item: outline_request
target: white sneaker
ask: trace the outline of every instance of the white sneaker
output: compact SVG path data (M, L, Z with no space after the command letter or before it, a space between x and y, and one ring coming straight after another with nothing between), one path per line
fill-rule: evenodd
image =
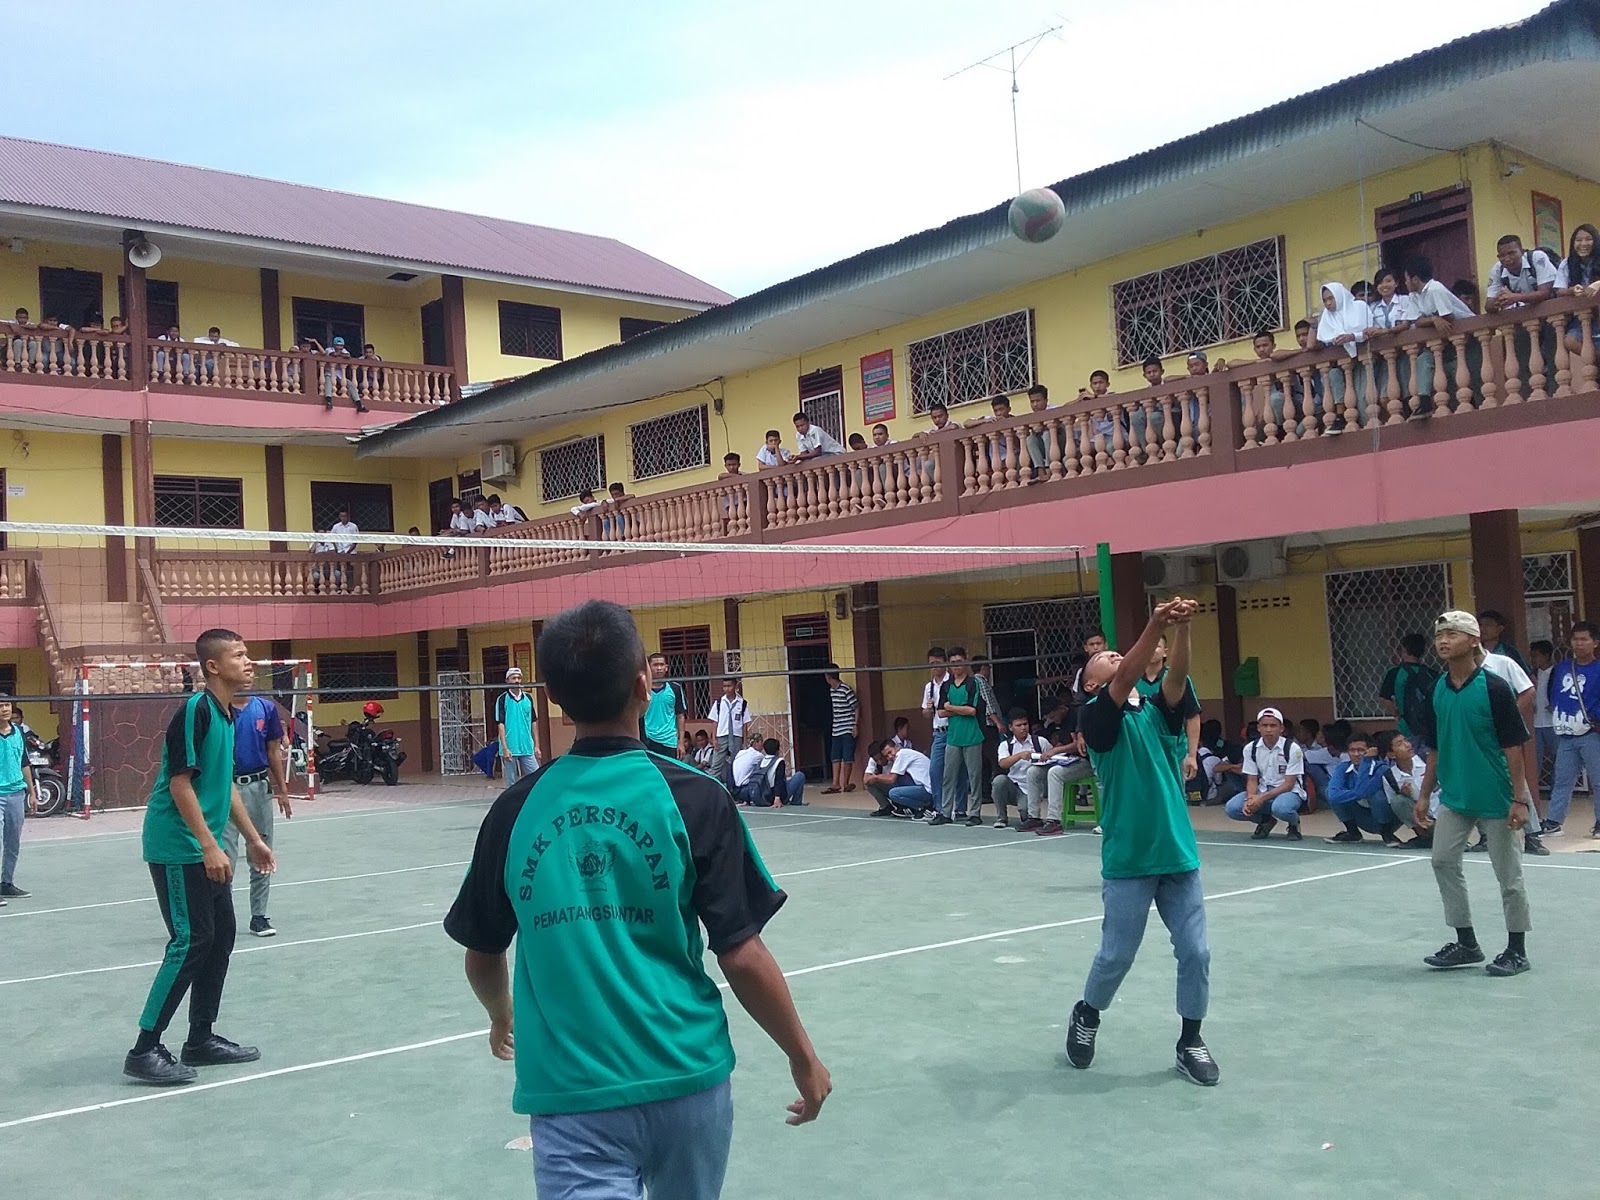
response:
M992 827L997 829L1008 828L1009 824L1007 820L1002 818L1000 819L996 819Z
M1101 825L1097 825L1092 829L1093 834L1097 835L1101 835L1103 831Z

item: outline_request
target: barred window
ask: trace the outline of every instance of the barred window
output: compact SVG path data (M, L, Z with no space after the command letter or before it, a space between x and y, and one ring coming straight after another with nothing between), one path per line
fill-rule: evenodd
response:
M1529 598L1550 596L1561 597L1574 595L1574 590L1571 553L1563 551L1549 554L1527 555L1522 558L1525 597Z
M842 444L846 442L842 389L842 367L836 366L814 371L799 378L800 410L806 413L812 424L824 430Z
M1347 719L1379 719L1387 715L1378 697L1379 690L1400 639L1409 633L1430 631L1437 614L1451 607L1448 564L1432 563L1405 566L1327 573L1325 581L1332 668L1335 716Z
M499 305L500 350L503 355L553 360L563 359L561 313L559 308L502 300Z
M340 510L348 510L354 523L364 532L394 532L392 487L388 484L313 481L310 485L312 519L315 530L327 530L338 520Z
M595 435L539 450L539 456L542 500L547 503L576 496L585 490L602 491L606 486L604 435Z
M154 479L154 516L156 525L165 527L244 528L242 479L166 476L157 475Z
M689 720L701 720L706 718L712 704L710 680L704 677L709 675L710 626L698 626L664 630L660 631L660 650L667 660L669 677L687 680L681 685Z
M376 700L393 700L398 698L398 655L394 652L361 652L357 653L329 653L316 655L316 677L318 697L321 701Z
M908 356L913 412L926 413L936 402L951 407L980 400L997 394L1023 392L1035 381L1036 371L1034 312L1023 310L908 344Z
M626 341L645 333L664 326L669 322L658 320L623 316L619 318L619 331L621 340Z
M1247 337L1262 329L1280 329L1287 324L1281 238L1270 238L1111 285L1119 365L1137 364L1150 355L1164 357Z
M706 465L710 460L707 406L700 405L629 425L629 443L632 479L643 480Z

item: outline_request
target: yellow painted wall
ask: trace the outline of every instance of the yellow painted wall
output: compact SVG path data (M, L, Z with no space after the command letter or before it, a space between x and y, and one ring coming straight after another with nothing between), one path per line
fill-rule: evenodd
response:
M499 300L560 308L561 314L563 355L568 358L620 341L619 317L625 316L672 322L688 314L687 310L473 279L463 282L467 332L468 373L472 381L488 381L512 378L549 365L553 361L500 354Z
M422 362L421 306L440 295L438 279L421 278L410 284L379 282L367 283L282 272L279 281L281 335L284 345L288 345L294 336L293 299L300 298L359 304L363 305L365 336L383 358L392 361L418 363ZM360 354L360 347L350 347L352 354Z
M44 695L50 692L48 677L42 651L31 648L0 650L0 662L16 665L17 695ZM50 706L37 702L23 704L23 719L46 743L57 735L58 721Z
M289 445L284 448L285 503L287 525L293 531L311 530L311 483L316 482L386 483L391 485L395 531L403 533L413 524L424 531L429 523L426 481L419 473L419 465L415 460L393 459L355 459L349 448ZM263 508L262 524L254 527L264 529L265 513Z
M365 640L355 643L343 640L293 639L292 656L315 660L318 654L391 651L396 652L399 682L402 687L417 685L415 638L408 636ZM369 697L361 696L348 700L325 702L319 695L315 710L316 726L338 737L345 724L362 718L361 707ZM397 698L381 700L385 711L382 723L418 721L420 710L418 692L400 692ZM415 745L406 745L407 751L414 763L419 751ZM254 652L265 656L266 647L253 647Z
M152 462L154 475L194 476L220 478L238 478L242 481L245 529L268 529L264 448L259 445L223 442L156 438L152 442ZM133 516L131 506L128 514L130 522Z
M118 312L117 281L121 260L120 251L114 246L81 246L26 239L20 253L10 250L8 245L0 245L0 313L8 321L17 307L26 307L36 322L49 314L43 312L39 284L39 267L44 266L102 273L102 311L106 319ZM156 277L164 277L158 269Z
M1115 282L1268 237L1283 237L1289 324L1306 314L1307 262L1359 247L1375 239L1373 211L1410 195L1470 182L1474 197L1473 228L1480 281L1487 278L1498 235L1514 229L1531 236L1531 189L1543 190L1564 200L1568 233L1576 222L1600 211L1600 185L1582 182L1508 149L1481 146L1460 154L1444 154L1229 223L1121 254L1111 259L806 353L792 360L726 378L710 387L725 400L720 416L704 389L656 398L563 425L518 445L524 466L516 483L500 489L532 515L552 515L571 507L568 499L547 506L539 502L538 449L599 432L606 437L607 474L641 495L713 481L728 450L738 451L750 469L766 428L776 428L792 446L798 377L823 367L842 367L846 432L869 432L862 418L859 358L889 348L895 353L897 418L889 422L891 437L901 441L927 424L911 414L906 349L909 342L1024 308L1035 310L1039 378L1052 387L1057 404L1072 397L1093 368L1111 368L1115 391L1143 386L1137 367L1116 369L1110 291ZM707 404L711 465L635 483L630 469L628 426L643 419L701 404ZM1212 359L1250 355L1248 344L1242 342L1213 348ZM1506 179L1503 164L1514 159L1526 165L1524 173ZM1169 374L1183 369L1181 359L1168 361ZM1280 332L1279 345L1291 345L1291 332ZM969 408L956 411L959 420L976 414ZM476 457L460 460L463 468L475 467Z
M103 488L101 484L99 436L27 429L0 429L0 466L5 470L7 487L23 487L25 495L6 497L6 515L9 520L28 522L79 521L99 522L104 520ZM35 545L24 535L13 535L9 541L13 549L26 549Z

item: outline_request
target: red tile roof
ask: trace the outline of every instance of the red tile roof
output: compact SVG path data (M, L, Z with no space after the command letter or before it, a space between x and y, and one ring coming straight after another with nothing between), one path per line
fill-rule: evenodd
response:
M0 136L0 202L110 217L135 225L159 225L214 232L456 269L705 305L723 304L732 296L656 258L612 239L407 203L124 155Z

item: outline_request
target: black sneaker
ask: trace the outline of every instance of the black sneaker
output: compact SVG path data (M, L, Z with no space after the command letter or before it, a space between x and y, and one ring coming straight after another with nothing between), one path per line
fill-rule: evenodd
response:
M1324 841L1329 844L1357 844L1365 840L1359 830L1345 829L1335 835L1325 838Z
M893 809L885 806L867 814L868 817L881 818L893 816Z
M1426 850L1431 851L1433 843L1433 834L1431 829L1417 832L1411 841L1406 844L1406 848L1414 850Z
M1033 832L1042 827L1044 823L1041 819L1030 817L1021 821L1016 828L1019 833Z
M1400 848L1405 844L1400 838L1397 830L1392 830L1387 832L1383 836L1383 843L1386 848Z
M265 938L276 936L277 931L266 916L252 916L249 926L249 930L254 936Z
M1496 977L1508 977L1524 973L1530 969L1531 965L1525 955L1507 949L1486 966L1485 970L1488 975Z
M1264 840L1268 838L1271 832L1276 826L1277 820L1269 815L1264 819L1258 822L1255 829L1251 835L1251 840Z
M937 813L927 822L931 826L937 826L948 825L954 823L951 818L941 813Z
M192 1066L227 1065L257 1061L260 1057L259 1049L252 1046L243 1046L213 1033L201 1043L193 1044L185 1043L181 1050L182 1063Z
M1549 856L1551 852L1543 843L1539 835L1527 834L1524 840L1524 854L1534 856Z
M1487 846L1486 838L1481 835L1475 844L1468 845L1465 849L1469 852L1487 852Z
M1563 828L1562 823L1546 819L1541 824L1539 835L1543 837L1559 837L1563 835Z
M970 827L981 826L983 823L983 818L977 814L973 814L967 818L965 824Z
M1467 947L1453 941L1445 945L1440 950L1424 959L1425 965L1436 970L1458 969L1483 963L1485 958L1480 946Z
M18 887L13 883L0 884L0 897L11 898L27 898L31 896L31 893Z
M1287 827L1285 836L1287 840L1294 841L1302 841L1304 836L1298 823L1294 823Z
M1087 1069L1093 1061L1099 1024L1089 1025L1085 1019L1087 1012L1087 1004L1080 1000L1074 1007L1071 1013L1065 1047L1068 1061L1074 1068Z
M1176 1049L1176 1068L1179 1074L1201 1086L1216 1086L1221 1073L1204 1042L1197 1038L1192 1044L1179 1044Z
M192 1083L198 1076L193 1067L179 1063L165 1046L159 1043L155 1047L139 1055L130 1051L125 1058L123 1073L141 1082L157 1086L171 1086Z

